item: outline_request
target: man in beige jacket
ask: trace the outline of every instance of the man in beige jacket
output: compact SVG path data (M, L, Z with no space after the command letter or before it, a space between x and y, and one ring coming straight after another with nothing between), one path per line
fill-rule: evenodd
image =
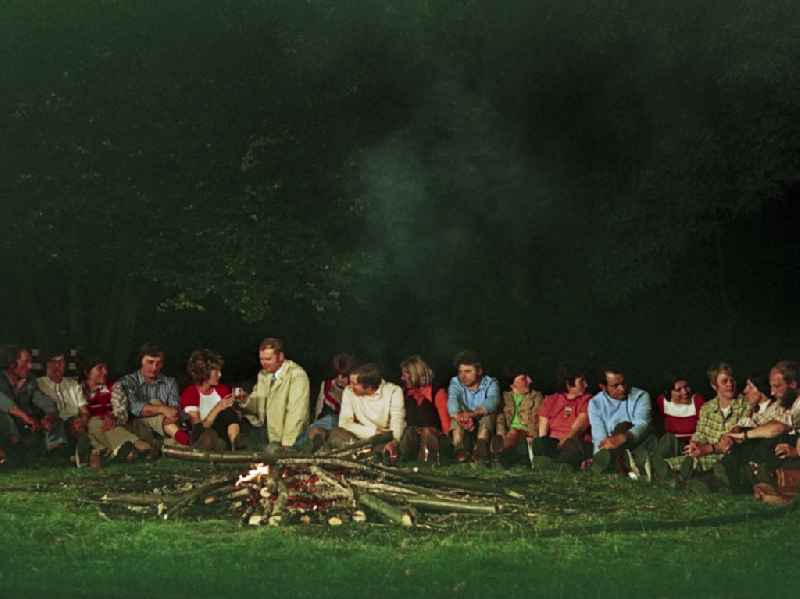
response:
M309 379L303 368L294 362L285 358L282 340L275 338L265 338L259 346L259 358L262 368L257 377L257 382L244 407L245 415L254 426L266 426L267 438L268 442L285 448L292 447L309 422L310 402L310 390Z

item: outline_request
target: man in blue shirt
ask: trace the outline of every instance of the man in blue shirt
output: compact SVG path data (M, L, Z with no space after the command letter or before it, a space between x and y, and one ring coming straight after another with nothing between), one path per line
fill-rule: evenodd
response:
M642 464L649 480L649 452L655 443L655 438L650 434L651 418L651 403L649 394L643 390L626 385L624 374L617 368L604 368L600 373L600 383L601 391L590 400L588 409L594 453L592 471L604 472L614 468L627 457L628 470L638 477L641 473L638 465Z
M466 460L466 453L464 445L466 435L476 435L475 452L477 459L485 463L489 462L489 441L494 433L495 425L495 418L500 396L499 386L496 379L484 375L479 356L475 352L463 351L457 355L453 362L458 374L451 379L448 389L448 412L452 419L451 429L452 439L456 460L462 462Z

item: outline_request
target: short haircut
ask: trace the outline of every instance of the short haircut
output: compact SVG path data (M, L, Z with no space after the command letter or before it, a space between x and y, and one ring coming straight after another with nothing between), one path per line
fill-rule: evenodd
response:
M576 379L580 377L586 379L586 373L581 369L565 365L561 365L556 372L556 388L560 391L567 391L569 386L573 386Z
M711 365L707 370L707 374L709 382L712 387L716 387L718 376L723 373L727 374L732 378L734 378L733 368L726 362L719 362Z
M617 366L617 365L613 363L602 367L597 371L598 380L598 384L603 385L607 385L607 375L608 373L625 375L625 371Z
M7 369L14 368L23 352L31 353L30 349L24 346L11 344L13 345L8 345L2 347L2 362L3 368Z
M408 372L408 379L412 388L424 387L432 384L434 379L434 373L430 366L425 362L421 356L417 355L412 355L401 362L400 368Z
M138 363L140 366L142 361L145 356L155 356L164 359L165 353L161 347L157 344L153 342L145 342L140 348L138 356Z
M46 364L48 362L54 359L61 357L66 359L68 352L60 347L50 347L41 351L40 356L42 362Z
M482 369L482 365L480 357L477 352L470 350L465 350L460 352L454 357L453 362L454 367L457 371L460 365L473 366L477 369Z
M771 368L773 370L781 374L784 380L787 384L798 383L798 375L800 370L800 366L796 361L786 360L781 360Z
M203 383L209 379L212 370L216 369L221 370L224 365L224 360L221 355L208 349L200 349L192 352L187 362L187 373L192 382L199 385Z
M354 356L346 353L341 353L334 355L331 361L331 369L334 376L341 375L347 376L352 372L356 365L356 360Z
M259 348L259 352L260 352L266 349L271 349L277 353L283 353L284 349L284 345L282 340L278 338L271 337L267 337L260 342Z
M350 375L356 375L358 383L366 388L375 389L379 387L382 380L382 375L379 367L373 363L367 363L359 366L352 371Z

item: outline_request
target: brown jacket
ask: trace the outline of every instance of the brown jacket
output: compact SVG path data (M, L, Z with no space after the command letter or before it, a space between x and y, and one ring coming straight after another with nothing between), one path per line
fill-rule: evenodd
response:
M528 432L528 436L534 437L538 436L538 411L543 399L542 393L537 390L531 389L520 404L519 413L519 419L527 428ZM515 411L514 393L510 391L503 392L503 401L502 410L497 419L497 434L503 435L510 431Z

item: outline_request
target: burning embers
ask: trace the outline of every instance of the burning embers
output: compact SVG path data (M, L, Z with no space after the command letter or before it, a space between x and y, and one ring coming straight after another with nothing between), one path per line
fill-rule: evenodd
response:
M502 513L510 516L526 511L527 503L522 495L510 489L499 487L497 482L431 475L405 469L376 465L357 460L357 451L307 456L297 454L275 455L229 452L218 454L183 448L165 448L164 455L183 460L250 464L249 471L210 479L198 486L186 482L172 489L165 487L156 494L104 495L102 502L124 504L138 512L154 511L163 519L210 515L217 517L227 514L250 526L301 524L323 524L332 525L369 520L388 521L406 527L421 525L436 527L437 521L460 515L488 516Z

